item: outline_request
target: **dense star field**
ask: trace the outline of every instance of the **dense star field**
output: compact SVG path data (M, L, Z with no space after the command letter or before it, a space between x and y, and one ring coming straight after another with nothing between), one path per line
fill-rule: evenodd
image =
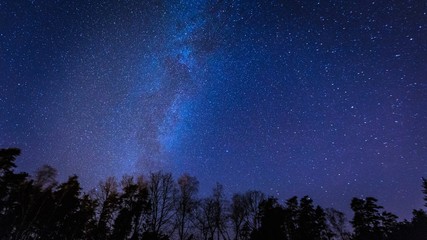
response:
M200 180L200 195L209 193L216 182L222 183L229 194L255 188L282 200L295 195L309 195L320 205L347 211L351 197L375 196L386 209L408 218L412 209L422 207L421 177L427 177L427 9L425 1L323 1L295 0L271 1L154 1L73 1L1 0L0 8L0 148L19 147L24 151L18 161L19 169L32 173L43 164L49 164L58 169L61 180L76 172L85 188L89 189L108 176L121 176L125 174L144 174L158 170L171 171L176 177L187 171Z

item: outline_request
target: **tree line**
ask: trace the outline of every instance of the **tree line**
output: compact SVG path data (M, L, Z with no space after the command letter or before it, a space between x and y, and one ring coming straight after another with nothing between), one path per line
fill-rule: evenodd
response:
M182 240L280 240L336 240L368 240L427 239L427 213L422 209L414 210L412 219L399 222L397 216L384 210L373 197L352 199L350 206L354 213L350 221L351 227L347 226L347 219L343 213L333 208L324 209L307 196L300 198L295 196L281 204L277 198L267 196L259 191L250 191L234 194L231 199L225 198L222 184L216 184L210 196L203 198L197 196L199 183L195 176L184 174L175 180L171 173L155 172L146 176L125 176L119 181L112 177L108 178L91 191L83 192L77 176L73 175L61 184L57 182L55 169L47 165L43 166L32 176L24 172L15 172L15 160L20 154L20 150L15 148L0 149L0 240L35 239L81 239L96 240L100 239L161 240L177 239ZM422 178L422 189L427 208L427 180Z

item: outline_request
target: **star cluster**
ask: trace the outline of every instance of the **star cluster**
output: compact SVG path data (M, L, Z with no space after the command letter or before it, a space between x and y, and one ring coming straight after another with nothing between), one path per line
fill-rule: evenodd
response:
M421 207L420 177L427 177L427 7L423 1L269 1L93 1L6 1L0 2L0 147L22 147L23 154L19 161L20 169L31 172L46 163L58 168L61 179L76 172L86 188L90 188L106 177L145 173L158 170L172 171L176 176L188 171L201 181L201 194L207 194L215 182L223 183L228 193L251 189L258 189L282 199L295 195L309 195L322 205L347 210L351 197L376 196L387 209L407 217L412 209Z

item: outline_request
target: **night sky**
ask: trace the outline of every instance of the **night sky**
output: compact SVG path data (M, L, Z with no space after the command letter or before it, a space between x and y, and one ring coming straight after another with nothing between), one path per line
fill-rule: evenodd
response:
M307 0L255 1L240 0L230 1L159 1L76 1L0 0L0 148L19 147L23 152L18 161L19 170L33 173L45 163L58 168L60 181L75 172L87 190L109 176L147 173L158 170L171 171L176 177L185 172L195 175L201 183L200 195L208 195L216 182L223 183L228 194L252 189L259 190L283 200L295 195L309 195L318 204L348 212L351 197L375 196L387 210L408 218L412 208L422 208L421 177L427 177L427 4L425 0L365 1L313 1Z

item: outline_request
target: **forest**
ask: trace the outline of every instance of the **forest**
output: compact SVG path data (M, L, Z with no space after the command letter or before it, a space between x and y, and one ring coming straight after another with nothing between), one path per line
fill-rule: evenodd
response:
M16 159L20 154L20 148L0 149L0 240L37 239L96 239L167 240L171 239L186 240L280 240L313 240L317 239L368 240L427 239L427 212L421 209L413 210L412 219L399 221L397 215L384 210L375 197L354 198L349 203L354 215L347 219L343 213L335 209L320 207L309 196L293 197L282 203L276 198L267 196L258 190L232 194L231 199L227 199L221 184L215 186L210 197L198 198L199 181L195 177L185 173L175 180L170 172L154 172L146 176L125 176L119 180L111 177L101 182L95 189L84 192L76 175L69 177L67 181L60 183L56 180L57 171L52 167L47 165L43 166L32 176L24 172L16 172ZM420 189L424 194L424 203L427 208L427 180L423 178L420 182Z

